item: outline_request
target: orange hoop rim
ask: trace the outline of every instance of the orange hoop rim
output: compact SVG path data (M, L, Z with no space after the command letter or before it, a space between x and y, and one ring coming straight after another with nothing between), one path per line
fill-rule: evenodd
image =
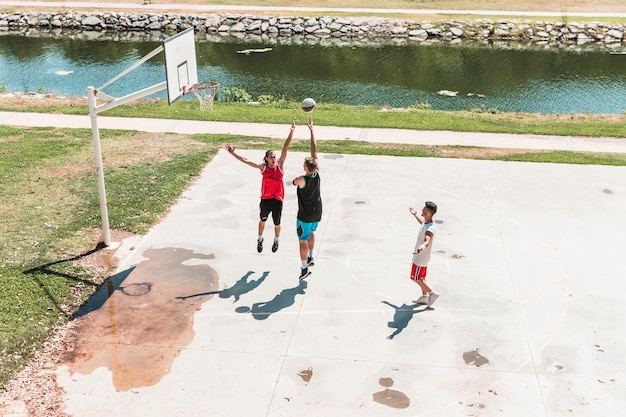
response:
M201 82L187 86L185 86L184 90L184 94L198 93L203 90L212 89L212 93L216 92L220 85L220 83L215 81L209 81L205 82Z

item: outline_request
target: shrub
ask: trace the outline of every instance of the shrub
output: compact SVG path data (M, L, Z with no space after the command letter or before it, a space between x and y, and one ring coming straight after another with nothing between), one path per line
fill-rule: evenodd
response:
M252 97L246 90L241 88L224 86L222 87L221 96L222 101L227 102L246 102L251 101Z
M426 101L421 101L423 102L419 102L412 106L410 107L420 110L431 110L432 108L432 106Z

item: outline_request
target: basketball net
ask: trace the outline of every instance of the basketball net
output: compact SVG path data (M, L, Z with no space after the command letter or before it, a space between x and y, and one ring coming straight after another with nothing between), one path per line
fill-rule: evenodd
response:
M200 110L212 110L215 97L220 86L219 82L212 81L210 82L203 82L199 83L189 86L184 89L184 94L192 93L198 98L200 106Z

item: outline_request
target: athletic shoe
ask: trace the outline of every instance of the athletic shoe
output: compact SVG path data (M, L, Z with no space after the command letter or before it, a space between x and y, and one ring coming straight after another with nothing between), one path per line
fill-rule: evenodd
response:
M427 307L431 307L439 297L439 294L438 294L433 291L434 292L431 292L428 298Z
M257 241L257 252L260 253L263 251L263 239Z
M307 269L309 268L301 268L301 273L299 277L300 280L302 280L309 276L312 273Z
M307 265L309 266L313 266L315 265L314 258L312 257L307 257Z
M428 305L429 300L429 296L427 294L423 294L419 299L413 300L413 304L414 303L418 305Z
M277 251L279 246L279 242L278 241L274 241L274 242L272 246L272 252L276 252Z

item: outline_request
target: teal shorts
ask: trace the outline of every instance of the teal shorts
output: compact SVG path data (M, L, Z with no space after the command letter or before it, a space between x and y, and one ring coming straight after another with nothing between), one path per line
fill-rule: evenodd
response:
M309 223L303 222L298 219L296 221L297 233L299 240L304 241L308 241L310 238L311 232L315 232L317 228L319 222L315 222Z

